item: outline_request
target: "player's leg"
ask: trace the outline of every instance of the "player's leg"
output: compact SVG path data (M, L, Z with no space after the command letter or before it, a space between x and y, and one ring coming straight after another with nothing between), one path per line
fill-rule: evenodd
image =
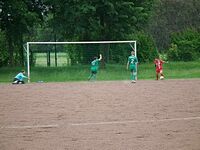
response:
M133 80L136 81L137 73L136 66L134 66L133 71Z
M97 71L94 71L93 74L93 80L96 80Z
M88 80L91 80L93 78L94 70L91 69L91 72L89 78L88 76Z
M88 76L88 80L92 80L91 79L93 75L93 73L91 71L89 78Z
M19 84L19 80L16 78L14 78L12 84Z
M156 80L160 79L159 78L160 69L159 71L159 69L156 69Z
M136 82L137 72L136 64L135 66L134 64L133 71L133 81Z
M25 82L23 81L19 81L20 84L25 84Z
M133 69L130 69L130 75L131 73L130 78L131 82L133 79Z
M160 75L164 77L163 70L160 70Z
M136 74L135 76L136 72L133 71L132 80L131 81L132 83L136 83Z
M132 68L131 71L131 82L134 82L135 84L136 80L136 69Z
M159 77L159 73L157 72L156 72L156 79L157 81Z
M88 80L96 80L96 73L98 72L94 71L91 71L91 75L89 76Z
M160 80L163 80L164 79L164 75L162 70L160 70Z

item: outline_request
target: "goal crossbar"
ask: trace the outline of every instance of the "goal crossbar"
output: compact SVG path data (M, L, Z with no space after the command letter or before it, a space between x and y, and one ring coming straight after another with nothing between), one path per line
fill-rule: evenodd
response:
M69 42L27 42L26 45L27 61L27 70L28 78L28 82L30 82L30 61L29 63L30 59L29 57L30 53L30 45L45 45L60 44L118 44L129 43L129 44L134 51L135 51L135 55L137 56L137 54L136 41L134 40L129 40L125 41L85 41ZM130 43L134 43L134 48L132 47Z
M72 42L27 42L27 44L111 44L114 43L112 44L117 43L134 43L137 41L131 41L133 40L129 41L86 41Z

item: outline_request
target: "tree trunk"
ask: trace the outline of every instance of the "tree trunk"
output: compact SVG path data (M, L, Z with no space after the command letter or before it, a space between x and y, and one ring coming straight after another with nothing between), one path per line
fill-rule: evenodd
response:
M14 65L13 56L13 50L14 48L12 38L10 35L12 35L8 32L6 32L8 41L8 47L9 61L9 66L13 66Z
M23 42L23 36L21 33L20 37L19 41L20 39L20 42L19 45L20 43L19 48L20 62L20 65L24 66L24 55Z
M101 50L101 52L103 56L102 63L101 62L102 66L101 64L102 68L106 68L106 63L109 63L109 54L110 44L103 44L101 47L102 52Z

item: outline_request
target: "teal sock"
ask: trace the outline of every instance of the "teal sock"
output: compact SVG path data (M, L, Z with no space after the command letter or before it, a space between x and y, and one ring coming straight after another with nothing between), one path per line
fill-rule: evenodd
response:
M133 73L131 73L131 80L135 79L134 78Z
M133 80L135 80L136 76L134 74L133 76Z
M96 75L94 73L93 78L95 81L96 79Z
M93 75L92 73L88 78L88 80L92 79Z
M136 78L136 73L131 73L131 80L135 80Z
M135 71L133 74L133 80L136 80L136 77L137 73Z

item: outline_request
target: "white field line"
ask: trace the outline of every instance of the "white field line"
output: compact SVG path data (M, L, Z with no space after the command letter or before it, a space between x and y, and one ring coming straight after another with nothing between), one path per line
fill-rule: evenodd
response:
M146 123L163 122L167 122L182 121L199 120L200 120L200 117L188 117L186 118L172 118L153 120L132 120L120 121L116 121L100 122L93 122L77 123L69 123L65 125L70 126L83 126L100 125L106 125L121 124L125 124L142 123ZM48 125L37 125L21 126L13 126L15 125L7 126L1 126L0 129L25 129L42 128L57 128L62 125L55 124L50 124ZM62 124L64 127L64 123Z
M159 122L168 122L177 121L181 121L196 120L200 120L200 117L190 117L186 118L177 118L167 119L151 120L132 120L122 121L118 121L102 122L95 122L91 123L93 122L89 123L90 122L86 123L72 123L71 126L82 126L97 125L107 125L118 124L122 124L137 123L144 123Z
M26 129L31 128L29 129L34 128L55 128L59 126L58 124L51 124L47 125L36 125L22 126L13 126L15 125L8 126L4 126L0 127L0 129Z

